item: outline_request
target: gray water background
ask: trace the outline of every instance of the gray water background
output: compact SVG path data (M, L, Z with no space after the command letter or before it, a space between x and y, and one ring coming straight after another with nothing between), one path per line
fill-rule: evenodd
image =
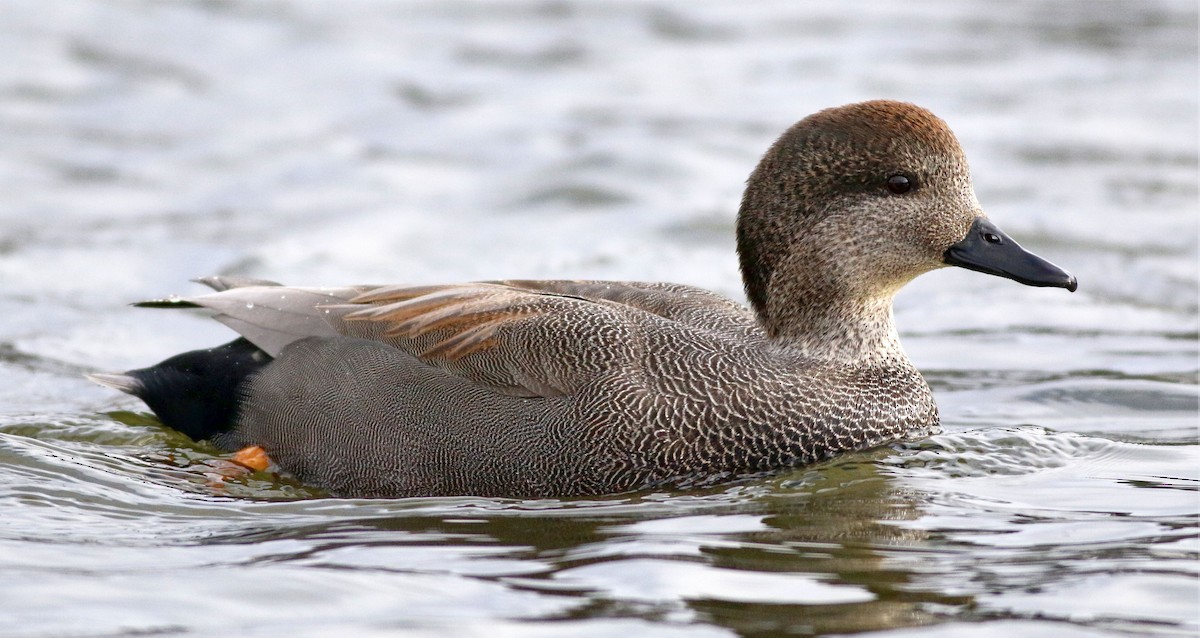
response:
M1197 403L1197 8L1195 2L369 2L6 0L0 3L0 522L0 636L198 635L725 636L741 635L1050 636L1195 635L1200 628ZM935 388L947 432L933 438L700 492L651 492L588 500L330 499L268 474L218 483L216 451L158 427L137 402L83 381L82 373L142 366L179 351L223 343L231 335L203 316L128 308L128 301L199 290L186 279L214 273L254 275L300 284L454 281L504 276L679 280L743 299L733 251L732 223L744 179L767 145L793 121L820 108L879 96L918 102L949 120L967 151L984 208L1010 235L1079 276L1079 293L1033 288L956 269L924 275L897 298L896 316L907 350Z

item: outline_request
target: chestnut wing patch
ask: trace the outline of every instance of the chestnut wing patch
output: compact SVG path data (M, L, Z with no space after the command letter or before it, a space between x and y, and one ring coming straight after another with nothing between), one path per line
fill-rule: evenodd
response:
M497 331L517 328L519 324L566 309L577 310L578 304L589 304L587 300L564 295L534 292L500 284L475 283L437 286L402 287L394 286L377 289L350 299L350 305L368 307L352 310L340 317L345 323L370 322L377 324L379 330L371 331L376 338L389 341L418 341L429 344L423 350L411 352L424 359L458 360L467 355L497 346ZM352 306L336 306L349 311Z
M472 283L437 286L398 286L373 289L350 299L347 303L324 306L335 319L334 327L341 334L385 342L450 372L510 395L547 397L573 393L583 382L622 366L636 366L631 335L641 311L605 300L591 300L564 294L530 290L500 283Z

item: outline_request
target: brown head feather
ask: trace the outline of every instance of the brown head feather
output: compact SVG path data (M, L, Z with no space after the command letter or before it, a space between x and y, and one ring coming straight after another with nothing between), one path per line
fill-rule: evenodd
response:
M895 290L916 275L940 266L941 251L964 236L973 218L981 214L971 189L968 168L961 147L945 122L921 107L901 102L878 100L823 110L796 123L772 145L749 178L738 219L738 251L748 296L768 332L774 335L807 329L796 322L811 321L812 317L788 316L796 308L831 308L836 310L845 297L890 299ZM898 197L886 188L889 176L908 175L915 185L913 192ZM862 310L843 308L848 313Z

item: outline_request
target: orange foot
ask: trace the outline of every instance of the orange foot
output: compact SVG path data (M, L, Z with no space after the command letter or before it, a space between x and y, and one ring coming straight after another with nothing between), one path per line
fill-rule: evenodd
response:
M250 446L240 450L228 459L219 459L207 463L211 469L203 474L209 479L209 487L219 488L223 486L226 480L236 478L257 471L264 471L270 467L271 461L264 449L259 446Z
M259 446L250 446L237 451L230 460L253 471L264 471L271 465L271 460L263 448Z

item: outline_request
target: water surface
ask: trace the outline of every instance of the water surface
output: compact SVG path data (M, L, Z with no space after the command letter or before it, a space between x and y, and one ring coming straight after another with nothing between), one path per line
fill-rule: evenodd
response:
M184 635L725 636L739 635L1036 636L1195 635L1200 628L1197 390L1197 17L1194 2L970 2L751 3L78 1L54 3L14 0L0 5L0 236L0 636ZM127 301L197 290L186 279L214 273L260 276L301 284L551 277L669 280L696 284L742 299L732 242L733 217L745 176L776 134L816 109L879 96L918 102L950 121L968 153L982 205L1010 235L1079 276L1076 295L948 269L922 277L897 298L896 317L907 349L938 394L945 434L706 491L649 492L587 500L333 499L266 473L225 481L216 450L160 428L136 402L81 380L84 372L130 368L230 338L221 326L196 315L129 309Z

